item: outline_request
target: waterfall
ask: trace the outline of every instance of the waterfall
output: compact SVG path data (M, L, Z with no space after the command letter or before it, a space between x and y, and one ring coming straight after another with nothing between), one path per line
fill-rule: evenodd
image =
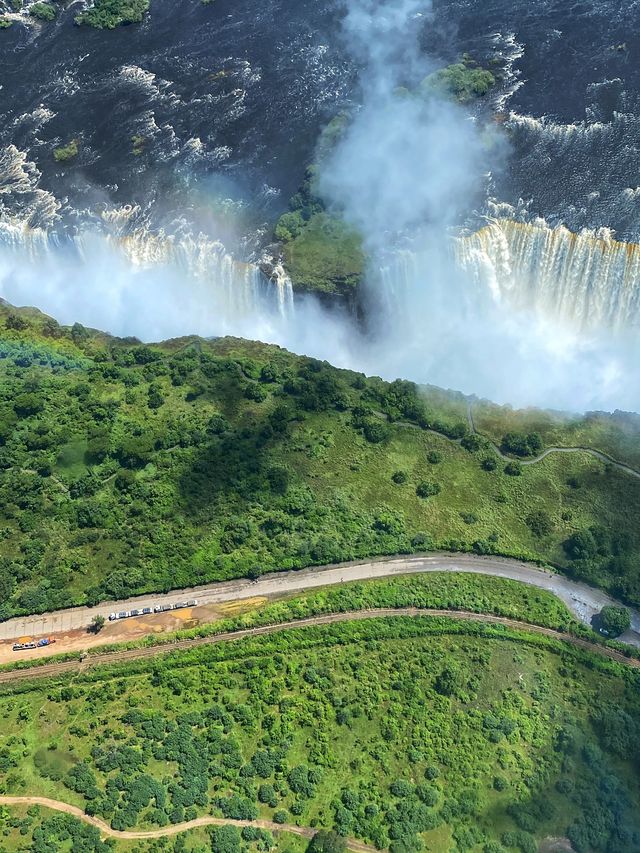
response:
M273 268L272 280L276 287L279 312L282 318L287 318L293 314L294 306L294 294L292 281L279 261Z
M0 216L0 296L18 304L34 304L65 322L79 321L101 328L107 323L113 331L157 337L196 332L203 335L246 334L248 329L263 329L262 335L269 336L272 323L285 321L293 313L293 291L290 280L280 266L269 279L256 263L237 260L220 241L190 229L187 222L173 222L170 231L149 228L141 208L128 205L89 216L76 234L33 226L30 221L5 214Z
M496 302L524 310L533 309L542 315L567 320L578 329L601 328L620 329L640 325L640 245L616 241L606 229L574 233L562 226L552 228L542 221L527 224L499 218L475 233L456 242L455 253L462 270L470 274L476 286L489 291Z

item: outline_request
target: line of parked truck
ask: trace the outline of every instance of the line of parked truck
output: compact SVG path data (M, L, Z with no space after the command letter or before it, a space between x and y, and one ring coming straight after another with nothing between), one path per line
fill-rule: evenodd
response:
M198 603L197 598L192 600L184 601L173 604L157 604L152 607L136 608L125 611L114 612L109 615L109 621L114 621L131 617L136 617L182 609L195 607ZM47 646L56 642L55 638L48 637L35 641L28 641L23 643L17 642L12 647L15 652L39 648Z
M181 609L195 607L199 602L195 599L173 604L157 604L152 607L136 608L125 611L114 612L109 615L109 621L114 621L131 617L136 617L148 615L155 613L161 613Z
M34 649L47 646L56 642L56 638L43 638L37 641L30 641L23 643L15 643L13 646L13 651L20 651L30 649Z

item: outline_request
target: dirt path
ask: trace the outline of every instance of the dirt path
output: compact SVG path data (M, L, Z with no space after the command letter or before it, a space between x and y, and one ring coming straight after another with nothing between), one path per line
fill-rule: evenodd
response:
M467 409L469 425L471 432L488 441L497 455L507 462L516 459L524 466L536 464L552 453L586 453L591 455L606 464L611 465L617 469L640 480L640 472L630 466L615 459L602 451L588 447L580 446L568 447L552 446L547 448L537 457L530 459L522 459L504 454L496 443L477 430L473 417L472 405L469 401Z
M121 631L123 623L131 626L133 639L160 631L155 615L110 623L95 637L84 633L82 642L76 634L75 646L59 641L56 646L17 653L11 651L12 642L19 638L67 634L85 629L97 613L108 617L110 612L197 599L199 608L258 598L268 599L346 582L433 572L457 572L490 575L519 581L548 591L556 595L581 622L588 625L604 605L618 603L602 591L537 566L515 560L466 554L431 553L426 555L356 562L263 575L257 582L241 579L163 594L150 594L116 602L107 602L92 608L80 607L34 616L15 618L0 624L0 664L28 659L41 659L56 653L82 648L89 648L124 640ZM640 612L631 610L632 628L620 639L640 648Z
M237 820L205 816L189 821L147 831L126 830L122 831L113 829L104 821L99 818L88 815L78 807L60 801L38 796L0 796L0 806L37 805L68 814L98 828L103 835L121 840L132 839L151 839L175 835L198 827L231 825L239 827L251 826L276 832L287 832L311 839L317 830L288 824L280 824L266 820ZM357 853L370 853L374 848L353 839L347 839L347 847Z
M90 655L82 661L72 660L46 664L21 670L7 670L0 672L0 683L59 676L69 672L82 671L94 666L110 665L147 658L182 650L276 633L280 631L355 621L402 616L419 618L432 617L443 617L499 625L548 637L600 655L635 668L640 668L640 660L628 657L618 651L548 628L508 618L464 611L437 609L422 609L414 607L384 608L319 615L285 622L217 634L212 636L180 640L169 643L143 648L127 649L101 654Z

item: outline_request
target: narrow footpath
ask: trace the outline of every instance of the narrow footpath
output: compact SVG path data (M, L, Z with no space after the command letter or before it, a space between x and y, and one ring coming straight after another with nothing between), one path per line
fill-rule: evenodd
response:
M151 839L175 835L198 827L232 825L238 827L250 826L275 832L288 832L310 839L318 830L287 824L281 824L266 820L238 820L205 816L189 821L151 830L115 830L100 818L88 815L78 807L56 800L38 796L0 796L0 806L31 806L36 805L68 814L99 829L102 835L120 840ZM370 853L376 849L353 839L345 839L348 849L360 853Z

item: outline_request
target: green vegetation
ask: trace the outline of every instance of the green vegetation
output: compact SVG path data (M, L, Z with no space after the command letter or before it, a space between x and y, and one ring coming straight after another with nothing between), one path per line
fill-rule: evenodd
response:
M611 637L618 637L631 627L631 618L628 609L608 605L603 608L599 616L600 629Z
M75 17L75 22L79 25L88 25L100 29L113 29L121 25L141 22L149 8L149 0L94 0L93 5Z
M294 620L334 613L355 612L380 608L396 608L444 609L496 615L548 628L619 649L619 645L602 637L574 619L563 603L553 594L519 582L497 577L454 572L431 572L421 574L342 584L338 587L329 587L267 604L253 603L241 614L173 632L152 635L124 643L108 644L93 649L92 656L119 650L155 646L170 645L176 640L210 637L226 632L289 622ZM24 669L39 665L38 659L18 661L1 669ZM80 657L76 652L53 656L55 662ZM622 651L629 651L629 647L623 646Z
M507 433L527 434L536 432L545 446L587 447L601 451L615 459L640 470L640 415L619 411L609 414L602 412L589 412L582 416L558 412L533 409L515 410L508 406L500 406L483 400L473 402L474 421L478 431L499 445Z
M13 21L9 18L5 16L0 15L0 29L7 29L11 27L13 23Z
M94 633L99 633L105 625L106 621L104 615L98 614L92 618L90 625L90 630Z
M474 66L471 62L461 62L452 64L429 75L421 84L420 89L425 93L436 92L455 97L458 101L465 103L479 97L485 96L496 84L496 79L491 71Z
M54 159L58 162L65 162L74 159L79 153L79 139L72 139L67 145L61 146L54 149ZM38 4L42 6L47 4Z
M135 156L139 156L144 153L146 141L145 137L141 135L134 135L132 138L132 154Z
M520 457L535 456L539 454L543 448L543 440L537 432L525 433L509 432L503 436L501 446L502 452L513 454Z
M326 212L316 186L317 180L316 167L311 167L307 170L303 185L290 202L290 211L281 216L275 228L275 237L283 243L284 264L295 287L302 290L347 294L354 291L361 280L364 270L364 258L360 236L342 220Z
M42 21L49 22L53 21L57 15L57 10L52 4L45 2L36 2L29 7L29 14L34 17ZM56 156L57 153L64 149L56 149L54 156L58 159L70 159L70 156L75 156L77 153L77 146L76 149L75 154L66 156Z
M439 549L496 553L557 563L574 575L602 585L634 604L640 601L639 531L636 524L640 482L586 454L552 455L510 477L501 465L485 469L492 450L461 442L469 433L455 397L400 381L387 383L261 344L225 339L209 342L189 338L152 347L99 335L78 325L65 329L40 313L0 308L0 462L0 616L31 612L265 572L379 555ZM420 498L423 483L432 494Z
M362 279L364 263L360 236L342 221L324 213L317 213L306 222L302 221L296 235L284 244L283 250L285 266L296 289L347 294L355 289ZM296 217L295 213L283 215L278 225L276 233L282 235L284 230L283 219L289 224L287 217Z
M342 844L330 831L394 851L426 849L461 851L536 851L536 841L550 835L568 835L578 853L630 853L638 848L638 726L640 719L638 673L549 640L496 627L443 619L392 618L298 630L82 672L69 679L1 685L0 791L49 796L80 806L119 829L166 826L209 812L232 819L265 819L325 829L310 849L335 850ZM11 852L51 819L38 812L18 817L7 811L4 844ZM210 831L213 851L236 849L238 835L217 828ZM44 838L56 836L60 826L73 834L81 830L59 815L43 828ZM196 850L203 836L183 836L178 850ZM73 848L95 850L93 835Z

